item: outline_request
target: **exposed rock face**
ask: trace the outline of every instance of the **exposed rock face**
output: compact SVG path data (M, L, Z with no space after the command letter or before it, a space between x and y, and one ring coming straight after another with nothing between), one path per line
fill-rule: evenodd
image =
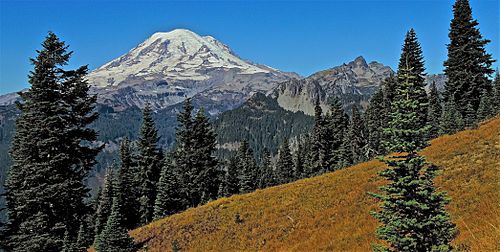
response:
M280 106L286 109L294 112L301 111L309 115L313 115L315 101L319 98L323 110L328 110L328 100L334 96L338 96L343 102L346 108L353 104L366 105L370 97L379 87L384 79L395 73L391 68L375 61L367 63L363 57L359 56L354 61L322 71L315 73L308 77L300 80L294 79L280 83L276 89L272 92L272 96L276 98ZM442 74L431 74L426 76L427 88L434 80L439 90L443 90L446 76Z
M314 115L314 108L315 102L319 97L323 109L326 109L326 100L327 96L324 90L321 86L318 81L307 78L298 80L296 79L281 83L273 92L272 96L277 99L279 106L287 110L295 112L302 111L309 115Z
M359 56L354 61L327 70L321 71L310 76L308 78L318 81L327 93L332 92L340 94L367 94L373 92L373 90L377 88L384 79L390 76L390 74L394 73L391 68L375 61L367 64L363 57Z
M319 98L323 109L327 109L327 102L330 97L337 95L347 98L346 102L350 102L349 96L352 100L361 99L368 99L371 94L377 89L384 79L394 73L391 68L380 63L376 62L367 63L364 58L360 56L353 61L333 68L318 72L300 81L292 80L281 83L275 90L272 96L276 97L281 107L291 111L302 111L307 114L314 115L314 102Z
M427 89L428 89L431 83L434 82L436 83L436 86L439 91L445 90L444 89L445 83L447 80L447 79L446 75L442 74L430 74L432 75L427 75L425 80L427 84Z

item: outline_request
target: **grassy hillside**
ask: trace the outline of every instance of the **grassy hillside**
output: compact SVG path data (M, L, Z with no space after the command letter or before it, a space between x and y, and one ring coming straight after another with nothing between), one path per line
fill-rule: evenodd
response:
M170 250L172 241L176 240L182 250L198 251L215 250L220 251L224 250L307 251L318 250L341 251L369 251L371 243L377 242L373 232L378 224L368 213L376 209L377 202L366 193L375 191L384 182L375 174L384 167L379 161L370 161L339 171L285 185L257 191L253 193L221 199L208 204L152 223L130 232L136 241L147 244L148 251L161 251ZM431 160L443 168L443 173L437 180L437 186L448 191L452 199L449 209L453 219L460 231L459 237L455 240L455 245L475 251L500 251L500 211L499 207L500 191L500 117L485 123L477 130L467 130L454 135L441 137L432 141L432 145L422 152Z

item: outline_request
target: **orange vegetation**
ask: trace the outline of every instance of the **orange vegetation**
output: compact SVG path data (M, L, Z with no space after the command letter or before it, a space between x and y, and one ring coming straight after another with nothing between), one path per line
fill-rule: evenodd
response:
M370 216L369 212L377 209L377 202L366 193L375 191L384 182L376 174L383 168L383 164L377 161L371 161L342 170L280 186L270 188L243 195L220 199L152 223L130 232L136 241L147 245L147 251L170 251L174 239L182 250L199 251L261 251L315 251L319 250L338 251L370 251L370 245L376 242L374 231L378 224L376 220ZM500 117L485 123L477 130L467 130L454 135L441 137L432 141L432 145L422 152L429 160L442 167L444 173L436 179L437 184L440 188L448 191L452 199L449 210L460 231L458 238L454 241L455 245L475 251L500 251L500 213L499 209L500 191L499 183L500 173Z

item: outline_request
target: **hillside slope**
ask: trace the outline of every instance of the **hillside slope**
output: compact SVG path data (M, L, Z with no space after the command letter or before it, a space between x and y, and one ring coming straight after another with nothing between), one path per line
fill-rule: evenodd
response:
M161 251L170 250L172 241L176 240L182 250L199 251L215 250L220 251L232 250L299 251L325 250L334 251L369 251L371 243L377 242L373 232L378 224L368 213L376 208L376 201L366 193L375 191L384 182L375 174L384 167L379 161L371 161L342 170L280 186L215 201L208 204L152 223L130 232L136 241L147 244L148 251ZM454 135L441 137L432 141L432 145L423 152L430 160L443 168L443 174L437 178L437 186L448 191L452 199L449 208L453 220L458 226L461 235L455 240L455 245L475 251L499 251L500 223L500 211L498 207L500 196L499 184L500 154L500 117L485 123L477 130L467 130Z
M221 113L214 122L214 127L217 134L217 141L219 145L217 156L224 157L231 155L231 151L236 151L243 139L247 140L256 157L260 158L264 148L268 149L272 155L275 155L279 146L283 143L284 139L289 139L309 132L314 124L314 118L301 112L292 112L281 108L276 100L261 93L256 93L239 108Z

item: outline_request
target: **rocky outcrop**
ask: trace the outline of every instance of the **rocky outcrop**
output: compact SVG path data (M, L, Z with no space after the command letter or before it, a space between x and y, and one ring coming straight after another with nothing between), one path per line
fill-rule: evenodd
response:
M302 111L307 114L314 115L314 105L316 100L319 99L323 109L327 109L327 104L329 99L334 96L338 96L342 98L345 104L354 103L359 103L368 100L371 95L377 89L384 79L394 73L391 68L375 61L368 64L363 57L359 56L353 61L342 65L318 72L302 80L292 80L281 83L274 91L272 95L277 99L280 106L291 111Z

